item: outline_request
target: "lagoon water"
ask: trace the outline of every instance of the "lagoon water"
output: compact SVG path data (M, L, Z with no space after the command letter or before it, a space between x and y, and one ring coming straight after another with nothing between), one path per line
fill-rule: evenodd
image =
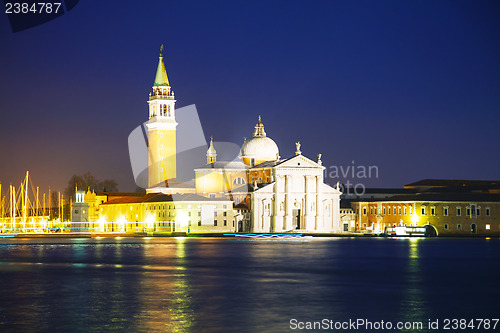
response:
M500 239L440 239L320 238L296 240L265 240L214 238L28 239L0 238L0 331L133 332L288 332L292 331L290 321L295 318L299 322L330 320L337 322L364 319L373 323L423 322L423 329L410 331L437 332L427 328L428 320L439 320L440 332L446 319L498 318L500 313ZM464 329L459 332L480 332L485 330ZM373 331L365 328L359 332Z

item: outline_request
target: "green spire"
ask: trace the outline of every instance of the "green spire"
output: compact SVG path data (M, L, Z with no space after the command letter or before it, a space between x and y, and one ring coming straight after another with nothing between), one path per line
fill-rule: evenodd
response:
M163 44L161 44L160 51L159 61L155 79L154 86L169 86L169 83L167 75L165 66L163 61L163 57L162 53L163 49Z

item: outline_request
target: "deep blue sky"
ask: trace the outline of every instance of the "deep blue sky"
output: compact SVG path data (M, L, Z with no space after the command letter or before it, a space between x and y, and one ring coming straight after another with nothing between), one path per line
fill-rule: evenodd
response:
M301 140L303 154L313 159L322 152L324 166L377 165L379 178L351 180L375 187L397 187L424 178L500 179L500 5L498 1L434 1L98 1L82 1L70 12L44 25L12 34L5 14L0 14L1 62L0 93L0 182L18 184L29 169L34 182L44 191L51 185L53 189L64 189L71 174L91 171L99 178L115 178L123 191L135 189L128 155L127 138L130 131L147 119L147 97L153 83L160 43L165 43L165 60L170 82L176 94L178 107L196 104L207 138L213 135L215 140L242 143L242 138L251 136L258 114L262 115L267 134L277 142L282 158L294 154L296 140ZM338 179L328 179L333 185Z

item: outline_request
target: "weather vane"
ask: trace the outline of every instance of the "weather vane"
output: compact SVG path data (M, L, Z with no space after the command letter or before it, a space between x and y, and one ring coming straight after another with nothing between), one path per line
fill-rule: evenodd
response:
M160 56L162 56L163 48L163 44L161 44L160 49Z

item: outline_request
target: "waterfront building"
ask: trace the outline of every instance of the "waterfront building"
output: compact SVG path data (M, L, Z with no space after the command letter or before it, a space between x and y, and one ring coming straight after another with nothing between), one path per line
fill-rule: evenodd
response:
M100 213L101 217L97 222L97 231L104 232L201 232L235 232L236 220L231 200L224 198L208 198L195 194L188 193L180 194L149 193L142 196L133 196L125 198L112 199L100 205Z
M144 231L235 232L316 232L321 233L340 232L340 191L325 184L323 178L324 168L321 162L321 154L316 162L302 155L300 143L296 144L296 154L289 158L280 158L278 145L266 134L263 122L259 116L252 138L243 142L239 159L231 161L218 161L216 148L212 138L206 154L207 164L193 170L192 184L177 182L176 175L177 162L176 157L176 140L175 99L167 75L161 51L152 92L149 96L148 145L148 187L145 195L134 194L112 195L89 192L85 194L91 230L104 232L109 231L132 232Z
M414 194L397 195L387 198L355 200L351 203L351 207L356 213L356 231L381 233L388 228L396 226L430 226L438 236L455 235L500 235L500 202L499 181L444 180L437 180L424 180L406 185L405 188L415 190Z
M195 170L196 193L211 197L229 195L236 205L242 205L247 208L250 213L247 217L243 216L243 225L237 230L248 232L289 232L294 231L328 233L341 231L340 222L340 191L325 184L323 178L324 169L319 155L317 163L302 155L300 148L300 143L296 143L296 154L290 158L281 159L279 155L279 149L276 143L266 134L264 124L259 116L252 138L244 142L242 146L239 161L219 162L214 159L208 160L209 164ZM213 156L216 151L211 143L207 156Z
M340 206L340 223L342 228L341 232L356 232L356 214L354 210L350 207L350 202L347 202Z

